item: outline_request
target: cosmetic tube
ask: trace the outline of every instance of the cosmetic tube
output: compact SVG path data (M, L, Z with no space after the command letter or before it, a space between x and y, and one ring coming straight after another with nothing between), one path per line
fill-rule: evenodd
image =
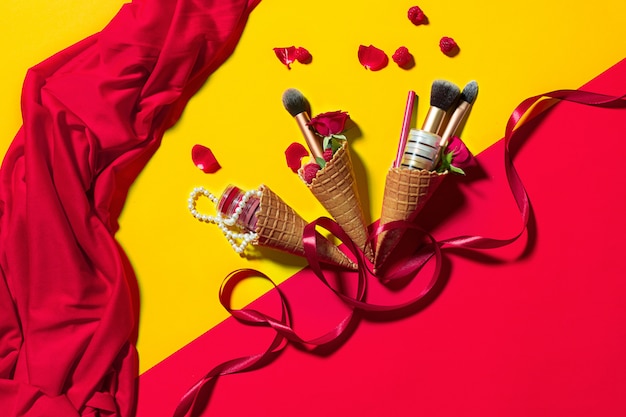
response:
M250 195L243 203L245 192L236 186L230 185L225 189L218 202L217 209L220 214L227 218L231 218L236 217L235 223L241 227L254 232L257 224L257 217L256 215L260 205L260 201L258 197L254 195Z
M415 169L422 169L430 171L434 170L437 162L440 147L441 137L434 133L423 130L411 129L407 141L402 158L401 166L406 168Z

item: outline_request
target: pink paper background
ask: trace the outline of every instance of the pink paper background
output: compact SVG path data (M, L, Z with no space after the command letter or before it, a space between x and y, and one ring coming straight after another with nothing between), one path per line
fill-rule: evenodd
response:
M361 316L341 345L315 354L290 346L268 367L243 374L220 377L206 412L206 416L284 416L534 416L626 416L626 316L623 239L626 228L626 177L621 162L626 151L626 110L561 103L525 126L515 153L515 162L532 202L533 217L527 235L505 249L478 252L446 251L442 278L432 296L421 307L398 314ZM503 145L501 140L478 156L480 166L465 179L453 178L444 183L417 220L431 226L438 240L469 233L505 239L517 233L521 220L504 176ZM228 319L140 377L138 417L170 416L182 394L204 374L222 361L262 352L274 335L271 330L243 325ZM306 338L330 328L346 311L309 270L303 270L281 285L294 311L295 329L307 329ZM621 62L582 88L592 92L625 94L626 61ZM411 288L399 294L374 286L368 299L382 301L401 300ZM277 310L274 292L252 303L255 308L265 311Z

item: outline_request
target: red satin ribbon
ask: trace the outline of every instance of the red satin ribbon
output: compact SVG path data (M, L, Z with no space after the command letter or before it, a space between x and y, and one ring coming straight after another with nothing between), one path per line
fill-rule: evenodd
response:
M504 142L504 161L507 180L521 216L522 224L520 231L510 238L500 239L481 236L460 236L439 241L413 223L398 221L378 227L371 237L372 241L379 233L396 228L421 230L429 241L424 250L391 271L386 277L386 281L411 274L416 278L428 262L433 258L435 263L433 271L425 287L408 300L391 305L372 304L366 300L368 279L373 276L363 255L336 222L328 218L322 217L307 225L303 234L305 253L311 269L322 282L351 309L332 329L312 340L302 340L291 325L291 320L284 296L279 287L266 274L250 269L237 270L225 278L220 291L220 302L236 319L244 323L269 326L276 331L276 335L269 347L263 353L229 361L215 367L185 394L173 417L181 417L200 411L193 408L200 396L206 404L218 376L251 370L267 364L277 357L288 342L309 346L319 346L332 342L342 335L347 326L353 318L356 311L379 312L399 310L415 304L424 298L434 287L440 275L443 248L449 247L484 250L506 246L517 240L526 230L530 217L530 203L528 195L513 163L510 146L524 115L542 99L563 100L585 105L626 107L625 95L618 97L577 90L559 90L528 98L518 105L510 117L506 127ZM333 287L326 277L318 259L315 235L317 226L323 227L344 243L344 247L354 256L359 266L356 276L356 288L352 294ZM230 306L230 295L234 286L249 277L260 277L270 282L280 296L282 313L279 320L252 309L233 310Z

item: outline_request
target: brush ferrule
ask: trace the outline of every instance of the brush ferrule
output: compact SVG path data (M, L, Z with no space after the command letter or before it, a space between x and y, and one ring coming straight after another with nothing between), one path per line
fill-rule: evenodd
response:
M440 146L443 147L447 146L448 140L455 134L463 120L469 109L471 105L467 101L462 101L455 110L451 116L448 122L444 131L441 136L441 141Z
M426 132L437 133L442 123L444 117L446 113L445 111L437 107L431 106L427 114L421 129Z
M307 112L303 112L298 114L294 117L304 137L308 147L314 158L323 158L323 150L320 141L316 135L311 129L309 125L310 118Z

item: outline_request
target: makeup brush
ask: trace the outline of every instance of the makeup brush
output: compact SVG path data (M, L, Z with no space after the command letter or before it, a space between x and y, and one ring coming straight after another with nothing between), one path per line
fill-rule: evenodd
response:
M291 87L283 93L282 101L285 108L295 119L314 158L323 158L323 150L320 142L315 134L309 127L310 118L309 114L310 108L308 101L300 91Z
M459 87L449 81L443 80L435 80L432 85L431 89L430 106L424 122L422 126L422 130L433 133L437 133L441 126L444 117L456 101L459 95L460 91Z
M444 150L449 140L456 132L470 110L471 107L476 99L478 92L478 85L476 81L472 80L465 86L461 92L458 105L452 114L444 131L441 136L440 149Z
M459 87L449 81L441 80L437 80L432 83L430 102L430 106L421 130L411 128L402 157L401 166L413 169L421 169L430 171L436 168L439 152L439 144L442 138L437 134L447 113L457 100L460 92Z

